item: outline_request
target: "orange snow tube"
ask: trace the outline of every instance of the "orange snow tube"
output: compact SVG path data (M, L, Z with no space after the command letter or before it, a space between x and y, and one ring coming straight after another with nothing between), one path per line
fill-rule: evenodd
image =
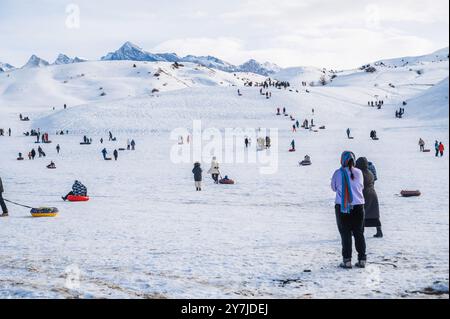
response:
M86 202L90 200L89 196L81 196L73 195L69 195L67 198L68 201L71 202Z
M402 192L400 193L402 197L417 197L421 196L421 192L419 190L415 191L411 191L403 190L404 191L400 191Z

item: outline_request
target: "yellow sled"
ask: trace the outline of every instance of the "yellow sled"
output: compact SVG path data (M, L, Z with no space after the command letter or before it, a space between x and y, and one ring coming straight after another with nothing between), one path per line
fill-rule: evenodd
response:
M43 207L41 208L33 208L30 212L32 216L37 218L46 217L55 217L57 216L59 212L57 208L53 208Z

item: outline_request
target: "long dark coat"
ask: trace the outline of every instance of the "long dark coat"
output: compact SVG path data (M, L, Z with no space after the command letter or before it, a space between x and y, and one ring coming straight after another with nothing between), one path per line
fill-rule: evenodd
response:
M374 185L375 181L374 176L370 171L368 167L368 160L365 158L359 158L356 163L356 167L362 171L364 178L364 189L363 193L365 200L365 213L366 227L372 227L381 226L380 219L379 203L378 198Z

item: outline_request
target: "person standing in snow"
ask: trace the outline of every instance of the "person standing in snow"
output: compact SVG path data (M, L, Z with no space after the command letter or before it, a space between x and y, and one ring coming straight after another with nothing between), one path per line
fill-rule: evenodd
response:
M296 128L298 129L300 126L300 124L298 120L296 122Z
M109 141L112 141L113 140L113 136L111 131L109 131Z
M377 233L373 236L376 238L382 238L383 236L380 219L379 203L377 194L375 190L375 178L369 168L369 164L367 158L361 156L356 162L356 167L362 171L364 179L364 188L363 192L365 203L364 207L365 215L365 227L367 228L376 227Z
M247 148L249 147L249 140L247 136L244 141L246 149Z
M445 150L444 146L442 142L441 141L438 148L439 150L440 156L443 157L444 155L444 150Z
M135 149L136 144L134 140L133 138L133 141L132 139L130 144L131 146L131 150L134 151Z
M339 266L346 269L352 268L352 234L355 239L355 246L358 253L358 262L355 266L359 268L365 268L367 258L366 255L366 244L364 234L364 207L365 203L363 191L364 185L364 179L363 174L360 169L355 168L356 159L354 153L345 150L341 156L341 168L335 171L332 178L331 185L332 190L336 193L335 204L335 212L338 229L342 240L342 247L343 263Z
M418 144L420 148L420 152L424 152L425 148L425 143L423 139L421 138L420 137L419 142Z
M114 149L113 155L116 162L118 159L118 153L117 149L115 151Z
M102 153L104 160L107 160L107 151L105 147L102 151Z
M3 186L1 176L0 179L0 206L2 210L2 215L0 215L0 217L5 217L9 216L8 209L3 198L4 187Z
M350 137L351 131L349 127L346 132L348 137L349 140L351 136Z
M292 127L292 131L294 132L298 131L296 130L296 126L295 123Z
M201 190L202 184L201 186L202 180L202 173L201 164L198 162L196 162L192 171L192 172L194 175L194 179L195 183L196 191L201 191L202 189Z
M211 174L212 178L213 179L215 184L218 184L219 182L219 178L218 180L220 173L219 168L219 164L216 157L213 157L212 159L211 166L208 172L208 174Z
M435 144L435 157L438 157L439 155L439 145L440 145L438 141L436 139Z
M58 143L56 147L57 153L58 155L60 152L60 146Z
M294 152L296 151L295 146L295 140L292 140L291 145L291 151Z

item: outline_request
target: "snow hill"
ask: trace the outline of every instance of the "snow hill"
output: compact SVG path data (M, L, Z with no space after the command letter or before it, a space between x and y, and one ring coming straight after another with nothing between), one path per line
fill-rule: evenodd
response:
M8 204L11 217L0 219L0 235L7 239L0 250L0 298L387 298L448 298L449 272L449 163L447 150L443 158L419 152L418 139L423 138L431 150L436 139L448 147L448 60L430 60L425 58L412 65L393 67L378 65L373 73L360 69L326 72L334 81L324 85L301 87L301 81L318 81L323 74L321 69L301 68L279 73L280 80L293 81L288 89L268 88L273 96L269 99L259 93L260 88L244 86L250 81L263 81L267 76L250 73L230 73L188 62L99 61L17 69L0 74L0 128L12 128L12 136L0 136L0 172L5 190L4 197L31 206L57 206L61 214L55 219L31 219L28 210ZM341 247L334 214L334 196L329 185L332 174L339 166L340 152L348 149L376 164L379 179L376 184L385 239L374 239L374 229L367 229L368 267L363 270L344 271L336 267L341 260ZM273 156L274 174L260 174L269 161L220 162L221 173L237 181L233 186L214 185L207 173L212 154L205 151L202 158L204 173L203 192L194 192L191 160L181 165L170 159L173 150L190 152L192 144L178 145L178 134L171 134L177 127L192 130L193 120L201 120L203 129L212 128L224 133L225 129L249 128L257 135L276 134L271 152L257 152L254 138L250 149L244 150L242 136L233 143L220 145L213 155ZM61 201L77 178L88 187L91 201L77 204ZM325 129L292 131L290 116L276 116L277 107L286 107L288 113L300 121L313 119L317 128L323 125ZM105 147L111 156L113 150L123 148L131 137L136 140L136 151L120 151L118 161L104 161L100 152ZM33 128L49 133L53 144L35 144L35 139L22 134ZM18 153L25 154L41 145L48 157L16 161ZM403 189L421 189L422 197L409 199L396 196ZM405 117L397 120L393 113L407 101ZM385 100L382 110L367 106L367 101ZM305 154L311 156L312 166L298 167ZM79 145L85 134L94 139L92 145ZM379 141L369 139L369 130L377 130ZM79 285L69 285L66 278L80 278ZM112 131L118 141L108 141L107 131ZM298 152L288 152L293 138ZM57 170L46 169L50 161L56 162ZM31 117L29 122L19 121L19 114ZM346 128L351 128L353 140L347 139ZM58 130L69 130L69 135L55 135ZM59 155L54 148L58 143L62 147ZM209 132L202 137L207 143Z
M24 101L24 97L28 97L26 105L47 106L76 105L99 101L107 101L144 95L148 96L156 93L194 87L221 86L241 86L250 81L264 81L264 77L250 73L229 73L190 63L178 65L166 62L100 61L70 64L54 65L43 68L32 67L19 69L11 73L0 76L0 101L9 106L22 105Z
M408 101L408 106L407 104L406 110L415 116L419 118L428 119L436 119L440 118L448 122L449 118L449 78L447 78L429 89Z

